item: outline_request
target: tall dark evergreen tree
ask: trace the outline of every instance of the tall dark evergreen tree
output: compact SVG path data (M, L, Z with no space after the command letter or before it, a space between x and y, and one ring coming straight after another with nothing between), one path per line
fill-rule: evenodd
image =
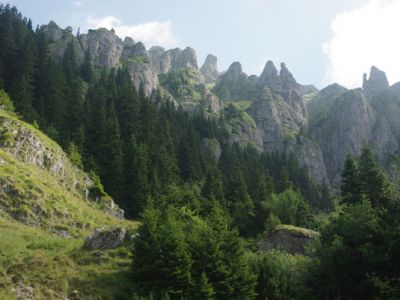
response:
M377 207L381 206L385 204L386 192L385 179L383 173L380 169L374 157L373 156L372 151L369 147L365 147L362 151L359 162L359 174L361 191L365 194L373 206L373 207Z
M341 193L342 199L342 203L349 204L359 203L362 199L361 186L359 174L358 169L356 162L351 155L347 155L344 165L344 168L342 174Z

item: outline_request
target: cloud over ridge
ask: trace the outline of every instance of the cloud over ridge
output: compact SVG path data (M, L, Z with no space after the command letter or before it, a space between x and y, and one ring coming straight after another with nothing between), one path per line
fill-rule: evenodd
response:
M366 71L367 73L372 64L386 72L391 83L400 80L400 0L370 0L353 10L341 13L336 16L332 22L332 38L323 45L323 49L328 59L328 65L325 79L327 83L337 82L348 87L357 87L361 85L362 75Z
M96 28L105 28L109 29L113 28L115 30L116 34L123 38L127 36L132 37L136 41L142 41L147 46L152 46L157 45L169 48L177 46L178 40L173 31L172 30L172 21L156 22L157 21L145 22L133 25L126 25L118 18L114 16L107 16L102 18L97 19L90 17L86 18L86 23L90 26Z

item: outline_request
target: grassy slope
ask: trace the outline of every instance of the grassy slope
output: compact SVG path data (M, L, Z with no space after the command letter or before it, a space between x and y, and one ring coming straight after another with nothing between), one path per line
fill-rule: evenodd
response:
M130 289L130 267L131 261L129 247L129 243L117 249L105 251L87 251L82 249L85 238L96 228L106 225L111 226L122 226L127 228L129 234L136 229L136 223L117 219L101 211L98 204L87 202L78 192L65 190L58 182L56 178L46 171L19 161L0 148L0 158L3 162L0 166L0 185L6 183L11 187L6 193L0 194L0 299L14 299L9 290L19 282L33 287L37 299L56 299L58 295L67 295L76 289L83 299L121 299L129 297ZM55 149L59 146L37 131L24 123L19 123L33 131L44 141L49 148ZM69 238L61 237L59 232L68 232ZM1 116L8 118L7 114L0 112Z

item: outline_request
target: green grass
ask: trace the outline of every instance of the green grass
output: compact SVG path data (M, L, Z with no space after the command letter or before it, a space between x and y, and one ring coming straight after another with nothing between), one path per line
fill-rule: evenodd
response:
M210 83L206 84L206 86L208 90L212 90L214 88L215 84L216 83Z
M249 108L253 102L252 100L239 100L235 101L224 101L227 103L233 104L235 107L241 110L245 110Z
M313 237L317 234L318 234L317 232L309 229L304 228L291 225L281 224L279 225L277 225L274 230L283 230L291 232L296 234L301 235L308 237Z
M123 290L126 296L121 299L128 298L131 291L130 271L131 267L131 255L127 245L116 249L105 251L90 251L82 250L84 239L64 239L50 234L39 228L27 226L6 218L0 217L0 275L0 295L9 293L14 283L21 282L34 288L34 292L38 299L52 299L53 292L66 295L74 290L78 290L83 299L114 299L121 295Z

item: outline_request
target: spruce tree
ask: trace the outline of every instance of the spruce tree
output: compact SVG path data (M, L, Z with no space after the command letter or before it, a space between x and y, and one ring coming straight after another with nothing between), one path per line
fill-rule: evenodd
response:
M350 154L348 154L345 161L343 172L342 170L341 195L342 197L341 202L345 204L352 204L360 202L362 199L361 187L359 173L358 168L356 162Z
M384 205L386 194L385 178L375 159L371 150L369 147L364 147L362 151L359 162L359 174L361 191L365 194L367 198L371 203L373 207L378 207Z

